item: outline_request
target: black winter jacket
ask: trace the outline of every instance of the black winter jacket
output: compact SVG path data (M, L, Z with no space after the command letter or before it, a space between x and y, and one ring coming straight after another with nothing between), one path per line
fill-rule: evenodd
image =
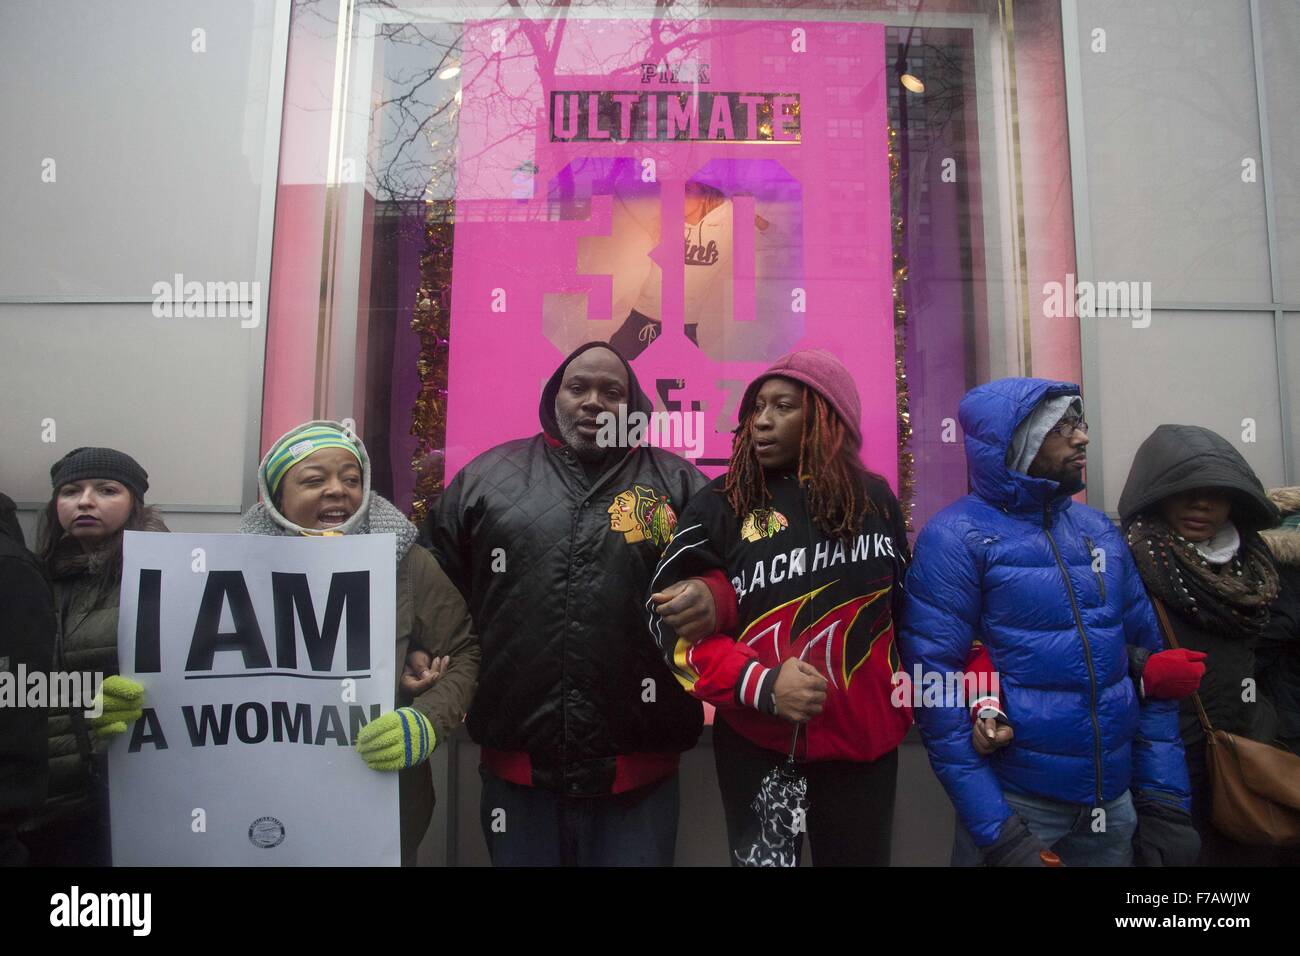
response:
M34 556L25 548L22 533L14 516L14 502L0 494L0 679L9 683L10 693L23 694L27 689L18 682L19 673L49 673L55 630L54 597ZM45 800L48 775L47 754L47 711L41 707L13 706L0 706L0 866L22 864L28 856L15 835L18 828Z
M694 746L702 729L702 706L682 690L646 635L641 601L676 517L707 481L693 465L673 454L646 445L614 453L603 473L591 479L574 453L555 438L554 401L570 356L561 364L543 391L540 413L543 433L500 445L474 458L456 475L432 509L421 537L466 599L479 635L482 655L478 690L466 720L471 737L484 748L484 765L507 779L576 796L601 795L634 788L675 770L677 754ZM628 365L632 410L653 410ZM522 777L499 772L493 756L507 754Z

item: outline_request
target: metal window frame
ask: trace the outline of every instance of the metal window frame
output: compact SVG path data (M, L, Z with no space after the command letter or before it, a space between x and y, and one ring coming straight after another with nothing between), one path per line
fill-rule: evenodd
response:
M261 298L260 322L250 340L250 364L254 371L250 375L248 403L249 420L245 441L241 510L246 510L256 503L258 495L257 463L261 461L261 437L265 386L267 329L271 307L270 297L276 202L279 186L283 112L290 31L291 0L276 0L273 14L262 167L262 182L255 261L256 277L265 293Z
M1262 180L1272 303L1275 356L1279 395L1279 417L1281 430L1284 483L1290 485L1295 478L1295 464L1293 459L1289 388L1285 358L1286 350L1276 216L1273 193L1271 136L1268 116L1263 57L1262 28L1258 0L1249 1L1253 62L1261 146L1260 163Z

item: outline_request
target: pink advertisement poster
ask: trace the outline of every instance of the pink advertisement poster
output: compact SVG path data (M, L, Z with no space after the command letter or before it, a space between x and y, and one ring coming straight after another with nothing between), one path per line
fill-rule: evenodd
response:
M566 354L587 340L609 341L624 353L659 411L690 413L656 442L692 459L711 477L725 469L743 387L781 355L798 348L822 347L836 353L855 376L863 402L864 461L896 485L896 420L883 26L867 24L699 20L684 24L610 20L575 22L478 21L465 24L459 128L447 423L447 477L493 444L537 433L536 402L543 384Z

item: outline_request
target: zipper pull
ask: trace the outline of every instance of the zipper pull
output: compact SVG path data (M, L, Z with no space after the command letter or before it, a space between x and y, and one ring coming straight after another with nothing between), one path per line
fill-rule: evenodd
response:
M1084 536L1084 540L1086 545L1091 566L1098 583L1101 600L1104 603L1106 599L1105 580L1103 574L1096 568L1097 554L1097 550L1090 536Z

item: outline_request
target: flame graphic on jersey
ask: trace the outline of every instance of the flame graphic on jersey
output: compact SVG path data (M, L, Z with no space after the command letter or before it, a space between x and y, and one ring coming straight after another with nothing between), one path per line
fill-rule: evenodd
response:
M854 626L860 613L890 592L889 585L851 599L829 610L794 637L793 629L799 614L810 600L838 582L831 583L776 607L751 623L737 640L755 648L769 660L782 661L793 655L806 660L823 672L833 687L843 690L848 688L856 671L867 660L879 639L887 635L891 638L886 643L892 646L893 623L887 615L878 615L876 629L862 628L855 634Z

